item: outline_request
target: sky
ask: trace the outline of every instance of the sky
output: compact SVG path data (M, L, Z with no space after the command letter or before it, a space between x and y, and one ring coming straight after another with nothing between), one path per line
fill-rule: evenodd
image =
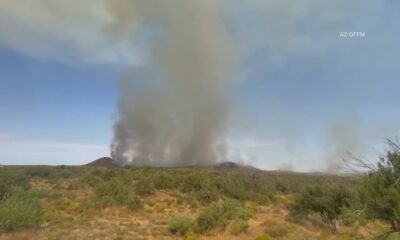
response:
M398 61L400 36L398 29L400 2L390 0L375 1L369 0L305 1L259 0L219 0L217 10L225 30L231 39L238 59L232 75L233 84L230 94L232 112L228 122L227 142L231 159L261 168L303 171L319 171L336 169L347 152L369 159L376 159L383 152L385 139L398 137L400 129L398 91L400 87L400 70ZM114 123L118 115L119 90L118 83L126 72L133 71L147 61L155 29L135 22L120 29L112 25L112 16L107 7L107 0L96 1L86 0L82 1L28 0L23 2L5 0L0 2L0 164L22 164L79 165L110 154ZM126 15L135 19L138 15L134 10ZM174 0L169 4L180 4L180 0Z

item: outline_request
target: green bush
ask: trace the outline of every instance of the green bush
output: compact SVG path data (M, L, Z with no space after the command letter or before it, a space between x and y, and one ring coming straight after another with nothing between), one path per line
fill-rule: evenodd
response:
M271 236L275 238L279 238L279 239L285 236L289 233L289 227L287 224L283 223L277 223L275 224L269 225L265 228L264 232Z
M239 219L240 220L234 220L230 226L230 233L236 235L243 232L247 232L249 225L247 221Z
M287 194L289 190L288 191L288 187L283 183L284 182L278 181L275 183L275 187L276 191L280 192L284 194Z
M264 233L260 235L255 238L255 240L273 240L276 238L274 238L269 235L265 233Z
M381 158L375 170L371 172L363 179L362 186L360 190L360 198L365 206L366 213L370 218L383 220L391 225L392 231L396 232L400 232L400 146L389 140L389 146L390 150L387 152L386 156Z
M211 175L204 172L193 172L184 178L183 182L182 191L187 193L190 192L194 191L196 192L205 189L207 189L212 186L212 183L211 183L213 179Z
M119 177L115 177L106 182L102 182L98 183L95 187L95 200L98 205L104 207L108 206L125 205L132 209L136 209L140 207L140 202L134 193L133 189L130 185L126 185Z
M210 208L212 209L208 209L204 212L199 215L196 220L196 226L195 228L196 232L203 233L211 230L215 228L220 224L222 224L222 222L218 222L219 218L218 213L216 208Z
M256 202L261 205L267 205L275 201L275 198L272 192L268 191L264 191L259 193L258 193L255 198L255 202Z
M318 213L322 219L328 226L334 234L337 230L337 221L342 212L343 209L350 206L351 202L353 199L353 195L349 189L345 185L331 184L322 184L311 187L307 187L305 191L298 196L290 207L290 214L293 216L306 216L310 213Z
M26 167L24 173L28 176L32 178L52 179L63 178L69 178L74 176L78 176L79 174L82 170L77 168L64 166L63 165L61 166L52 167L50 166L32 166Z
M3 168L5 169L0 169L0 200L8 193L14 188L17 187L21 188L26 189L29 187L28 183L29 179L24 173L18 169L14 168Z
M44 178L50 178L54 176L55 169L51 168L53 167L41 166L33 166L35 167L30 167L26 168L25 173L27 175L31 177Z
M227 217L225 218L232 219L237 218L239 219L246 220L250 218L252 214L250 210L244 207L244 204L234 199L228 199L223 202L222 206L223 214Z
M168 230L173 234L178 234L183 236L184 235L188 232L192 225L192 219L188 217L184 216L180 217L179 217L171 219L168 225Z
M250 211L244 207L242 203L237 200L233 199L229 199L221 203L213 205L209 207L197 217L196 221L195 230L200 233L207 232L217 228L221 228L222 229L226 227L232 220L237 219L247 220L251 215Z
M154 185L151 181L151 180L147 178L145 179L139 179L136 184L135 189L135 193L142 196L147 195L151 195L154 193L155 189L154 190Z
M175 173L168 171L170 170L165 170L165 172L161 172L161 171L153 177L154 186L155 188L160 190L173 189L178 189L182 181L180 180L180 176Z
M83 177L81 182L85 184L87 184L92 187L96 187L99 184L101 184L105 181L99 176L95 176L97 175L91 176L93 175L89 174Z
M185 240L197 240L197 238L196 234L195 234L192 232L188 232L185 236Z
M219 181L219 186L226 197L232 198L241 201L249 200L254 194L252 193L257 192L258 192L258 188L254 188L254 185L250 184L247 176L237 174L237 176L232 174L233 175L227 175L225 179L218 179Z
M358 208L352 207L345 207L341 210L341 214L340 218L345 225L350 226L356 226L354 227L362 226L368 223L368 218L367 218L365 209Z
M208 204L212 202L217 200L218 198L218 194L215 189L202 189L194 193L195 197L195 198L199 203L204 204Z
M30 228L39 226L41 222L42 216L42 210L40 205L39 196L38 192L31 191L27 191L20 188L15 188L6 194L0 202L0 230L5 231L12 231L23 228Z

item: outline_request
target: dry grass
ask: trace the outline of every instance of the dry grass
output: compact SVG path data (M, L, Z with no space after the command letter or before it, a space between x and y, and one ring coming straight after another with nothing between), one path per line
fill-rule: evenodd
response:
M297 240L308 239L329 239L333 240L356 239L369 239L378 231L387 227L379 222L371 222L367 226L355 228L345 226L341 227L339 233L334 235L321 224L318 218L296 223L288 221L288 214L287 203L291 201L291 195L277 195L274 202L266 206L260 205L253 201L245 201L245 207L253 213L250 219L234 219L224 228L202 234L194 233L190 231L183 235L175 235L169 231L168 224L172 218L182 216L190 216L193 220L209 205L195 204L189 200L191 192L186 193L171 189L161 190L155 190L151 193L139 196L142 208L135 210L130 209L126 206L122 205L109 206L98 208L93 204L94 188L81 182L76 178L60 178L55 181L51 179L35 179L30 182L31 187L41 191L43 195L41 201L44 212L44 220L40 227L34 230L19 230L12 233L0 233L0 239L38 239L108 239L112 240L121 239L164 239L213 240L222 239L253 240L261 236L269 236L269 239Z

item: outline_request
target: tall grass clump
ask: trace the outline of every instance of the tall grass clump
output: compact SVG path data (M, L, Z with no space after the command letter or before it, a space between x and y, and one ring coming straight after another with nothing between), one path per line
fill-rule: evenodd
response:
M8 232L23 228L33 228L39 226L41 222L43 213L41 207L39 199L39 193L31 190L26 191L20 188L15 188L4 195L0 202L0 231Z
M17 187L21 188L26 189L30 186L29 185L28 183L29 179L21 170L14 168L3 168L5 169L0 169L0 200L8 193L14 188Z

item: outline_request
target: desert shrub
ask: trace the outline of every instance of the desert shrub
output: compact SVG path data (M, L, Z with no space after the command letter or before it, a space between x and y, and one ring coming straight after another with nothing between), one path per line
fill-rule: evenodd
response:
M31 177L44 178L49 178L53 176L54 174L54 169L50 167L44 166L37 166L33 167L29 167L25 169L25 174Z
M382 240L399 240L400 238L400 233L398 232L388 232L390 233L385 233L377 236L376 238L375 236L375 239Z
M267 233L270 237L271 236L275 238L281 238L285 236L289 233L289 229L290 230L288 225L284 223L276 223L274 224L265 224L267 225L263 232Z
M125 185L132 185L134 179L132 175L133 175L129 169L121 168L107 168L103 169L96 169L95 173L97 174L93 175L99 178L104 182L108 182L112 181L116 179Z
M149 178L145 178L147 179L139 179L136 184L135 187L135 193L142 196L147 195L151 195L153 194L155 190L154 185Z
M247 220L251 215L250 211L244 207L242 203L237 200L233 199L229 199L221 203L215 204L209 207L197 217L196 222L195 230L200 233L208 232L214 229L219 228L223 229L228 225L231 220L238 219Z
M249 185L246 176L237 174L235 175L230 175L226 177L228 178L222 179L218 179L219 181L219 185L218 185L220 189L226 197L227 197L239 200L239 201L243 201L247 200L251 198L252 194L250 190L257 191L257 190L253 188L253 190Z
M311 213L318 213L321 217L323 221L327 224L332 232L335 233L337 229L337 221L342 212L342 208L349 207L353 196L351 192L343 185L331 184L323 184L310 187L306 188L306 190L297 197L293 203L290 208L290 214L293 216L306 216Z
M211 182L213 177L211 176L213 175L203 172L193 172L187 176L183 180L183 182L182 191L187 193L190 192L194 191L196 192L204 189L208 189L211 185L212 186Z
M368 217L382 220L390 224L393 232L400 232L400 146L392 142L389 142L390 150L387 152L386 156L381 158L375 170L371 171L368 175L364 177L360 191L360 198L365 205L365 209Z
M264 205L270 203L274 198L273 184L271 187L271 180L265 177L269 175L262 175L258 173L225 173L217 177L216 176L212 186L215 186L218 191L219 192L226 197L236 199L243 202L248 200L257 202Z
M260 235L255 238L255 240L273 240L276 238L274 238L269 235L265 233L264 233Z
M199 215L196 220L196 225L195 230L200 233L203 233L211 230L217 227L220 223L218 222L219 218L217 211L217 209L213 208L212 209L208 209L204 212Z
M8 192L3 198L0 202L0 230L5 231L11 231L16 230L22 228L30 228L39 226L42 218L42 210L40 204L39 197L40 197L39 193L31 190L27 191L20 188L14 188L13 190Z
M306 184L313 185L321 181L322 177L326 181L338 182L343 181L344 178L329 176L315 176L295 174L288 173L279 177L275 174L256 172L245 172L227 171L213 172L196 169L196 171L189 169L181 169L127 168L122 169L105 169L94 175L101 178L105 181L115 177L122 177L128 183L133 180L137 182L147 179L154 184L154 189L165 190L177 190L185 193L189 193L194 200L207 204L214 201L209 199L228 198L233 198L243 202L246 201L255 201L263 204L267 204L273 200L275 192L290 193L296 192L301 192Z
M60 178L71 178L73 175L73 171L68 168L69 167L63 167L64 166L55 169L58 171L55 172L55 176L53 177Z
M126 184L120 178L116 177L111 179L107 182L103 181L104 182L98 183L95 187L95 202L100 206L106 206L125 205L132 209L136 209L140 207L140 201L136 196L131 186Z
M114 178L119 177L120 174L122 170L120 169L107 169L104 171L100 171L99 177L100 177L105 181L109 181Z
M236 235L243 232L247 232L249 227L249 225L247 221L240 219L236 220L234 220L231 224L229 228L230 233Z
M180 176L171 172L167 170L165 171L167 172L160 172L153 177L153 181L154 185L155 188L160 190L173 189L178 189L180 185L181 179L180 181Z
M191 193L195 195L195 199L201 204L208 204L212 202L217 200L218 198L218 194L216 190L212 188L210 189L202 189L196 192Z
M21 188L26 189L29 187L28 183L29 179L23 172L17 169L11 168L6 168L4 169L0 169L0 200L8 193L14 188L17 187Z
M25 174L30 177L35 178L51 179L64 178L69 178L75 175L80 175L77 173L81 170L75 169L73 167L61 166L54 167L46 166L33 166L29 167L25 167Z
M55 205L58 209L65 210L69 208L72 204L71 200L69 200L69 199L65 197L62 197L60 198L55 201Z
M287 194L288 192L288 188L283 182L279 181L278 180L275 184L275 190L284 194Z
M179 217L171 219L168 225L168 230L173 234L185 235L188 232L192 225L192 220L191 218L186 216L181 216L183 217Z
M81 175L81 179L84 183L85 182L95 177L100 179L103 173L103 172L107 170L106 168L87 168L83 175Z
M75 210L80 217L82 218L86 218L95 214L96 210L96 209L92 202L92 199L86 199L84 200L79 202L76 207Z
M153 179L154 187L159 190L163 190L171 188L170 182L171 184L171 182L168 174L162 173L159 174L153 177Z
M180 195L179 194L176 198L176 202L178 205L182 205L184 202L184 198Z
M340 218L343 223L348 226L356 226L354 227L362 226L368 223L368 219L366 215L366 211L365 210L358 207L357 208L353 207L344 207L341 211L341 213Z
M287 240L308 240L310 239L305 233L300 230L296 230L291 232L284 238Z
M197 240L198 239L195 233L191 232L188 232L185 236L185 240Z
M67 189L70 190L76 190L81 188L81 185L79 179L75 179L71 180L68 184L68 185Z
M244 204L234 199L228 199L223 202L222 207L223 211L227 217L231 219L236 218L240 219L245 220L249 219L252 215L252 212L248 209L244 207Z
M89 186L94 187L98 185L103 183L105 181L99 176L95 176L97 175L91 176L93 175L89 174L83 177L81 182L84 184L88 184Z
M269 191L265 191L258 193L255 198L255 202L261 205L267 205L275 201L275 198L273 193Z

